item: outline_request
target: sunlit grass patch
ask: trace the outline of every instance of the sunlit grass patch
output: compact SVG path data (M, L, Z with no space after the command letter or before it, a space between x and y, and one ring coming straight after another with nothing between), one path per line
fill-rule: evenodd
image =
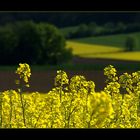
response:
M76 55L81 56L79 57L90 58L97 58L108 59L125 60L136 61L140 61L140 53L139 51L131 52L127 52L123 51L123 49L115 47L106 46L102 45L94 45L82 43L68 41L67 43L67 47L71 47L73 50L73 54Z
M117 52L119 53L114 53L100 54L94 54L84 55L80 55L78 56L89 58L97 58L112 59L121 60L136 61L140 61L140 52Z
M80 55L87 56L91 54L96 54L109 53L121 51L123 50L120 48L111 47L103 45L92 45L94 44L90 45L92 44L81 43L69 41L67 41L67 47L72 48L73 50L73 54L76 55Z

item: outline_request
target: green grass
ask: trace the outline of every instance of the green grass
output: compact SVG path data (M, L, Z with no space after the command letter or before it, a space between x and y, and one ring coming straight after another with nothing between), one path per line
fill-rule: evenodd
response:
M138 33L121 34L115 35L111 35L96 37L90 37L78 39L71 40L74 41L81 43L94 44L94 45L96 44L101 45L105 45L109 46L114 47L124 48L125 41L128 36L130 35L134 37L136 39L137 43L135 50L140 50L140 32L136 32Z
M94 65L85 64L87 65L83 64L75 64L77 65L73 64L69 63L70 64L55 65L54 66L48 65L30 65L31 69L31 72L38 72L49 71L54 70L56 71L61 69L62 70L94 70L92 69L96 70L99 70L105 66L105 65L96 65L92 64ZM10 72L15 73L16 70L18 66L0 66L0 70L1 72L4 71L4 72L6 71Z
M96 64L92 63L94 64L65 64L57 66L49 66L45 65L43 66L35 65L31 66L31 72L39 72L55 70L56 71L61 69L62 70L73 70L71 71L77 70L75 71L80 70L84 70L82 71L86 70L90 71L91 69L91 71L96 70L94 71L98 70L96 71L100 70L103 71L103 69L108 65L104 64ZM140 70L140 63L138 63L136 64L137 63L132 64L134 63L128 64L122 64L116 65L118 64L109 63L116 67L116 69L121 70ZM17 66L1 66L0 71L6 71L10 72L9 71L13 73L15 73L15 71L17 68Z
M12 66L14 65L10 66L0 66L0 71L9 71L14 72L18 66L14 66L16 65Z

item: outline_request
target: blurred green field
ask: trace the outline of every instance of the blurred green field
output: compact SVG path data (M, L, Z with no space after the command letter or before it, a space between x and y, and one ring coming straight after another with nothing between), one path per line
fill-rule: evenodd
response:
M103 58L108 59L112 59L121 60L136 61L140 61L140 52L121 52L119 53L115 53L101 54L96 54L84 55L80 55L81 57L90 58L102 58L105 59Z
M92 37L77 39L73 40L69 40L68 39L67 44L68 49L69 47L73 49L73 54L79 56L83 58L94 58L107 59L118 60L137 61L139 64L140 58L140 51L136 51L132 52L123 52L124 48L123 44L127 36L130 35L135 36L133 37L137 38L137 50L139 49L140 50L140 47L138 48L138 44L140 44L140 33L133 33L129 34L111 35L99 37ZM35 65L31 66L32 70L35 71L39 71L56 70L60 69L69 70L81 70L79 69L86 70L102 70L105 66L106 65L94 64L94 62L91 66L91 64L76 64L68 63L70 64L65 64L54 66L45 65L43 66ZM119 68L122 69L135 69L135 68L139 69L139 66L134 64L132 64L126 65L128 64L122 65L120 63ZM0 71L9 71L13 72L16 70L17 66L0 66ZM66 29L68 30L72 29L70 28Z
M79 42L71 41L67 41L67 46L68 48L72 48L73 50L73 54L75 55L87 57L89 56L93 56L93 57L97 54L99 54L110 53L123 51L123 49L121 48L116 47L112 47L104 45L98 45L90 44Z
M84 58L95 58L110 59L121 60L136 61L140 61L140 32L133 32L135 33L131 33L112 35L108 35L96 37L89 37L77 39L68 40L67 43L67 47L69 47L73 49L73 54ZM135 38L136 40L136 45L134 49L134 52L124 52L125 46L125 42L128 36L131 36ZM70 27L62 28L61 31L65 34L70 31L74 31L79 27L77 26L72 26L74 27Z
M140 50L140 32L136 32L138 33L121 34L115 35L109 35L97 37L90 37L77 39L71 40L74 41L81 43L93 44L96 45L94 44L101 45L107 45L109 47L113 47L124 48L125 41L128 36L133 36L136 40L136 46L135 50L138 51Z

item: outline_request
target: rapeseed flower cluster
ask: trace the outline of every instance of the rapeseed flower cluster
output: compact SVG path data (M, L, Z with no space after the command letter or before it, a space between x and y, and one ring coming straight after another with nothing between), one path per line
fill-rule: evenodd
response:
M95 83L92 81L87 81L85 77L81 75L74 75L73 77L69 78L65 71L59 70L55 78L54 83L55 87L50 91L48 93L44 94L37 92L28 93L24 93L21 85L19 90L10 90L4 91L0 93L0 128L140 128L140 107L139 102L140 76L140 72L135 72L131 74L125 73L118 77L117 74L117 70L112 66L110 65L104 69L104 73L107 77L107 84L103 91L96 92L95 87ZM25 64L20 64L16 71L20 78L25 84L29 84L29 79L31 75L31 71L28 64L24 63ZM21 80L19 84L23 84Z
M15 73L19 75L19 76L20 80L19 80L16 80L16 84L20 84L20 81L21 80L25 82L26 86L29 87L29 83L28 85L29 81L29 79L31 75L31 70L29 65L25 63L22 64L20 63L18 68L17 69Z

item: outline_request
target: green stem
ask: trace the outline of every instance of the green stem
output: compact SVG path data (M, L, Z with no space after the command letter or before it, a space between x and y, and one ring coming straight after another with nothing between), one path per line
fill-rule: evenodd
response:
M62 96L62 85L60 88L60 102L61 104Z
M0 111L1 115L1 129L2 127L2 117L3 119L2 114L2 110L3 112L2 107L2 93L0 91L1 96L0 94L0 109L1 113Z
M13 103L12 105L12 100L11 96L12 96L10 91L10 128L12 128L12 124L11 126L12 120L12 109Z
M23 120L25 128L26 126L25 115L25 111L24 107L22 94L20 92L20 96L22 108Z
M52 118L51 125L51 129L53 127L54 119L54 115L52 114ZM52 99L51 106L51 114L52 112L53 106L53 101Z
M38 122L43 111L42 110L39 114L39 115L34 126L35 129Z
M90 119L88 123L88 128L90 128L90 124L92 119L93 113L94 115L94 109L90 117Z
M68 127L69 129L70 118L73 112L75 111L76 107L74 107L72 111L70 113L68 117Z
M22 111L23 118L24 126L26 127L25 112L24 104L23 101L22 90L23 88L21 83L20 85L20 91L19 91L21 103Z

